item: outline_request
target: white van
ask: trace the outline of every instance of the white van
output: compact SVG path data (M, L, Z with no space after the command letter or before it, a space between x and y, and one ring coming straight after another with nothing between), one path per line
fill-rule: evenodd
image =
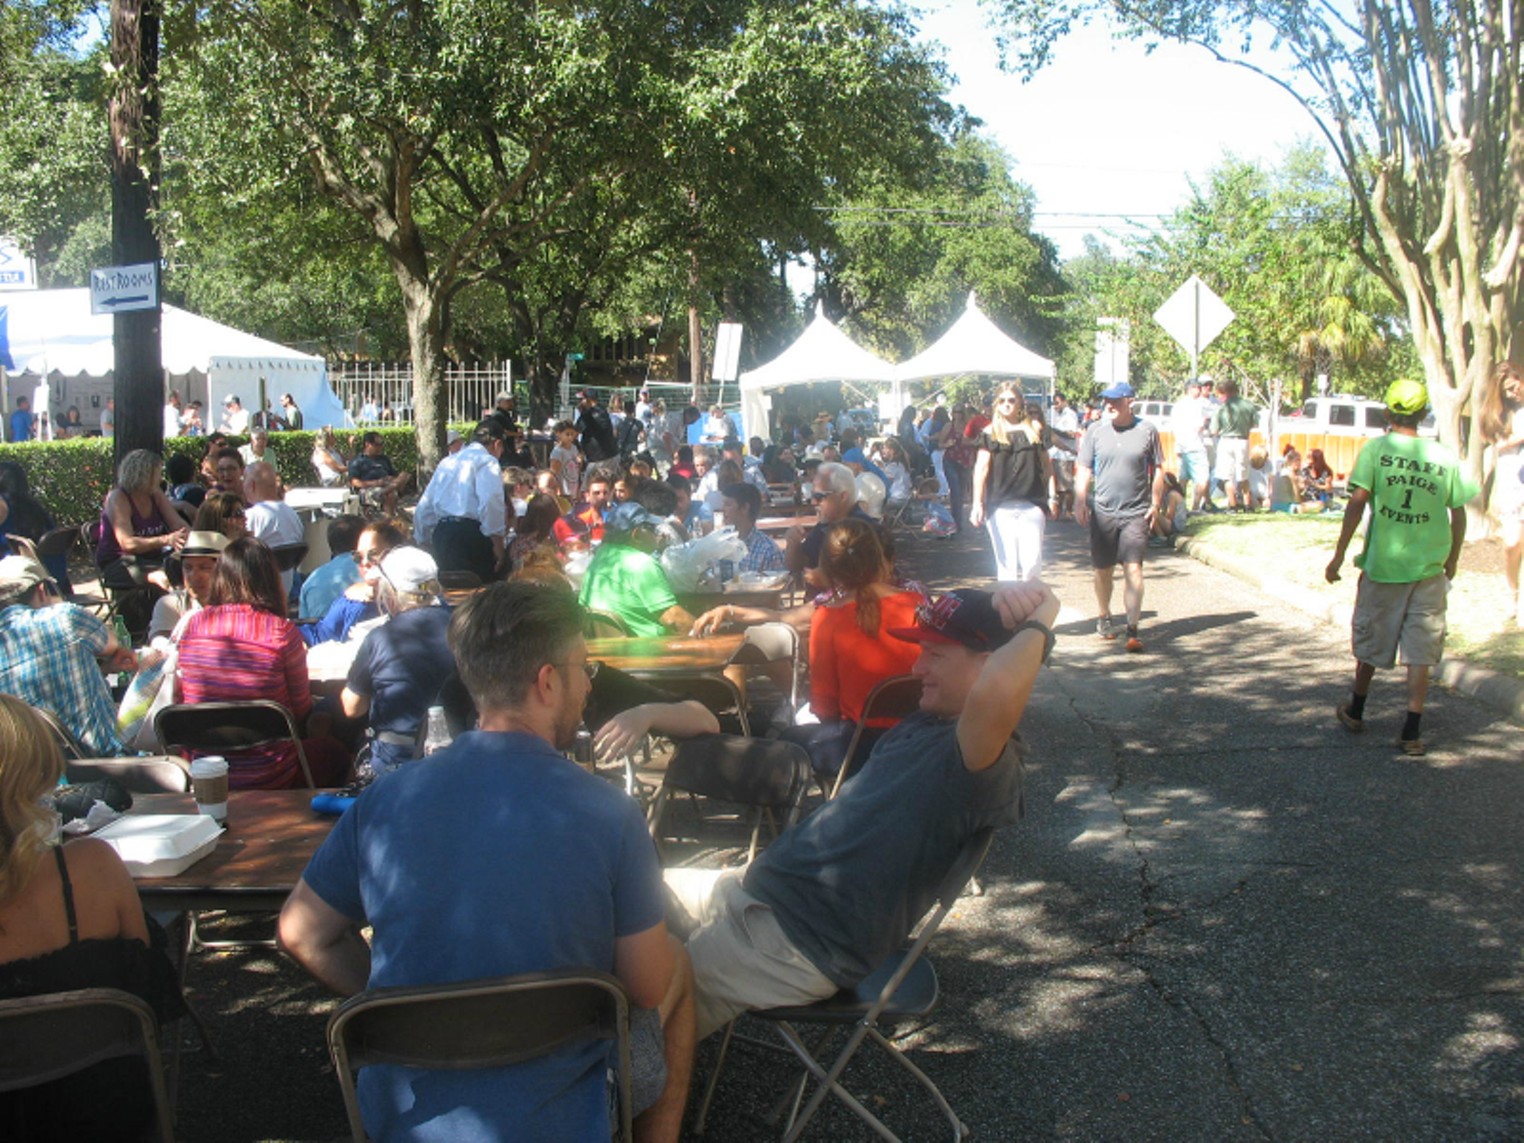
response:
M1388 431L1384 403L1372 399L1337 394L1332 396L1312 398L1306 401L1300 411L1281 418L1280 425L1289 431L1342 436L1377 437ZM1437 427L1432 413L1420 424L1420 435L1432 437L1437 435Z

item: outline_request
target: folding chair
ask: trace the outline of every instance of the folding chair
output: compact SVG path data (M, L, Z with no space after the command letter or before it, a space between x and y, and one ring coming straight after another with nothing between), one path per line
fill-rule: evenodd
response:
M125 1056L144 1057L155 1110L155 1137L163 1143L173 1142L173 1120L159 1046L157 1023L151 1008L137 996L117 989L94 988L0 1001L0 1092L13 1091L64 1078L107 1059Z
M266 700L250 700L242 702L207 702L171 705L160 710L155 716L154 728L162 753L189 751L198 753L231 754L287 740L294 744L303 777L308 788L315 788L299 732L291 712L281 704Z
M91 562L98 572L97 584L103 601L93 606L104 607L105 613L101 617L108 624L120 614L126 622L127 614L123 609L125 603L138 597L150 596L150 589L144 586L116 587L107 585L97 555L99 542L105 523L98 518L81 526L81 535L88 549ZM151 606L144 606L143 629L130 632L136 635L144 635L151 615Z
M82 783L104 778L113 778L132 794L185 793L191 788L188 766L183 760L166 756L137 758L116 758L78 759L66 761L66 775L69 783Z
M908 947L893 954L857 986L811 1005L761 1010L751 1014L771 1023L807 1070L774 1109L774 1121L786 1103L791 1108L783 1137L786 1143L797 1141L828 1095L835 1094L882 1138L895 1141L899 1137L839 1083L840 1076L865 1039L871 1038L914 1077L931 1096L952 1128L954 1141L965 1139L970 1132L932 1080L879 1029L930 1015L940 1000L935 968L924 956L927 946L982 863L993 838L993 827L985 827L969 837L939 886L936 905ZM694 1132L700 1136L734 1031L734 1021L728 1027L702 1101ZM852 1027L848 1039L828 1068L814 1058L836 1027ZM795 1026L824 1025L827 1035L811 1050ZM800 1104L811 1076L818 1086L801 1111Z
M686 674L656 671L652 672L631 671L632 675L643 679L686 700L692 700L701 703L718 717L733 717L738 724L740 735L749 737L751 733L745 699L737 684L723 674Z
M447 1070L499 1067L525 1062L591 1039L614 1041L617 1054L619 1140L632 1139L631 1073L628 999L621 983L613 976L590 969L564 969L434 986L376 989L351 997L331 1016L327 1029L328 1047L341 1088L353 1139L358 1143L367 1139L358 1104L355 1076L359 1069L376 1064Z
M798 707L799 684L802 666L799 635L793 627L784 622L770 622L746 627L743 632L743 644L733 661L736 665L766 667L781 663L789 663L790 679L787 697L788 709L791 715ZM759 675L772 683L771 676L764 671ZM748 681L760 676L748 671Z
M275 558L278 569L282 572L291 571L297 569L309 552L309 545L305 543L292 544L275 546L270 549Z
M663 814L674 791L748 807L755 811L747 860L755 858L764 815L778 814L782 819L781 832L796 822L812 773L807 752L800 746L775 739L759 739L709 733L681 741L669 762L660 789L647 814L653 838L659 849Z
M871 690L864 704L862 715L849 742L828 797L833 800L840 791L869 721L875 719L892 718L898 721L918 710L922 691L921 680L908 674L884 679Z

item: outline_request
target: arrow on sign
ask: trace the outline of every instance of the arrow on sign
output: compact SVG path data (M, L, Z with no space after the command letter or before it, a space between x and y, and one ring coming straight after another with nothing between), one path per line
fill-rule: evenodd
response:
M145 303L149 303L151 299L149 295L118 296L102 299L98 304L105 307L113 307L131 304L141 305Z

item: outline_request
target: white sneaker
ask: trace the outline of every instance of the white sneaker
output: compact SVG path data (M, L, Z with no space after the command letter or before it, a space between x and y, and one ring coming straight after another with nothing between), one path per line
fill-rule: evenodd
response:
M1109 614L1098 617L1096 631L1098 636L1104 640L1114 640L1117 636L1111 616Z

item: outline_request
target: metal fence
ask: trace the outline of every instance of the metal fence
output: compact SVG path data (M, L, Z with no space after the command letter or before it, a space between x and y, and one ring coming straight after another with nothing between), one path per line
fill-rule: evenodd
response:
M357 424L411 423L413 419L413 376L411 364L366 363L344 363L330 368L329 381L338 398ZM485 409L493 408L497 392L512 392L511 363L507 360L448 367L446 372L447 416L450 421L476 421Z

